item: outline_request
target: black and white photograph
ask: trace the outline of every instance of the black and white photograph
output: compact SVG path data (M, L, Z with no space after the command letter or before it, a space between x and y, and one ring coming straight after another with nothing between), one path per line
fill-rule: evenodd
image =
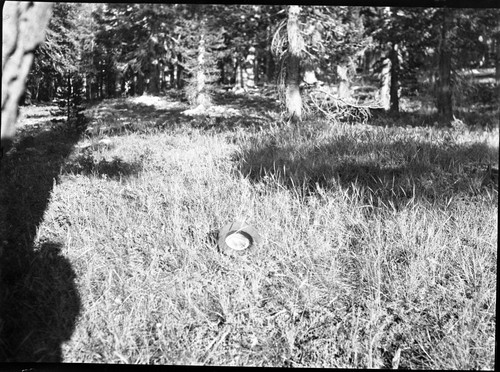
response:
M2 10L2 93L0 171L0 368L37 372L43 368L130 365L336 368L353 369L495 370L498 230L498 185L500 105L500 4L479 0L481 7L465 1L429 0L424 5L405 3L302 4L110 3L5 1Z

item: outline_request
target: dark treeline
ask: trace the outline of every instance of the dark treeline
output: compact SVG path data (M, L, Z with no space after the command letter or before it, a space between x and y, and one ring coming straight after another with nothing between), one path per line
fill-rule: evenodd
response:
M284 97L296 107L300 100L299 87L322 84L331 89L332 94L344 100L363 98L363 94L369 95L386 110L400 111L400 97L418 97L424 110L436 110L446 123L451 120L455 108L483 95L483 100L496 100L494 87L500 83L500 10L490 9L296 6L172 4L111 4L55 3L45 43L37 50L23 103L52 101L58 99L69 107L70 97L78 96L87 101L146 94L163 94L168 90L179 90L193 106L210 105L212 92L215 86L244 90L267 84L282 83ZM300 117L300 112L291 113Z

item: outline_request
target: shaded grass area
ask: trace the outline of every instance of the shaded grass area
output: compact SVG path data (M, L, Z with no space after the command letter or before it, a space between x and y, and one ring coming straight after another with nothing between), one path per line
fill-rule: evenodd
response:
M399 126L426 127L438 126L440 119L436 109L431 112L423 112L419 110L413 110L403 111L396 113L385 112L382 110L372 110L369 123L373 125L387 127ZM500 121L499 117L500 113L500 107L493 105L481 105L477 104L467 108L463 107L457 108L452 125L456 130L467 129L492 129L498 127Z
M378 203L398 205L416 197L431 203L445 203L454 197L481 195L492 196L498 194L498 146L494 146L496 141L483 132L463 134L444 129L402 127L384 128L358 125L350 126L319 126L315 123L305 123L296 128L281 129L270 135L255 136L241 146L240 152L235 155L241 172L257 183L267 179L277 180L291 190L301 191L305 195L316 193L319 188L338 190L352 188L366 190L367 201L371 206Z
M64 318L69 326L55 338L61 360L68 362L279 366L419 368L493 368L495 336L498 187L495 171L498 167L498 132L465 131L361 125L333 126L321 120L306 122L300 127L280 127L268 120L246 122L237 116L205 117L186 117L169 102L148 104L130 100L111 100L90 109L89 132L73 147L58 155L48 176L40 211L31 228L33 252L50 248L44 242L58 242L59 256L71 265L72 275L64 274L72 292L77 289L77 299L69 300L79 311L47 312L50 319ZM216 246L216 230L235 218L246 220L257 228L264 242L250 253L236 258L219 253ZM11 339L11 360L53 360L43 353L35 354L19 339ZM266 117L265 112L248 109L256 117ZM14 200L28 204L26 192ZM39 286L40 298L51 288ZM234 109L245 110L244 101Z
M268 127L270 121L277 121L281 115L276 113L277 104L270 99L258 96L244 96L227 93L216 95L214 110L196 115L187 115L183 113L189 108L186 103L175 101L170 97L157 97L145 96L133 98L128 100L120 99L107 100L104 104L95 106L87 110L86 114L94 119L87 130L89 136L95 138L111 135L125 135L133 133L150 134L161 132L177 133L181 134L192 129L200 129L218 132L235 132L243 129L256 130L263 127Z

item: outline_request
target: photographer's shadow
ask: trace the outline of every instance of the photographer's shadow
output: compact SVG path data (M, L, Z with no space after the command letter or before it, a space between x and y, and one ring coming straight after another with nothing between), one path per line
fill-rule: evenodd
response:
M3 340L7 355L2 355L5 361L28 362L62 362L62 344L70 339L75 327L75 323L80 311L81 304L75 281L76 276L69 261L61 255L61 244L45 242L36 250L25 254L18 262L2 268L3 283L5 296L2 300Z
M48 128L46 124L43 129L31 131L30 136L19 136L20 140L2 160L0 174L0 362L62 362L62 344L69 340L75 328L76 321L81 309L81 302L75 281L76 275L71 263L62 253L63 244L49 239L39 238L39 228L50 200L52 190L61 168L78 140L81 133L66 133L54 127Z

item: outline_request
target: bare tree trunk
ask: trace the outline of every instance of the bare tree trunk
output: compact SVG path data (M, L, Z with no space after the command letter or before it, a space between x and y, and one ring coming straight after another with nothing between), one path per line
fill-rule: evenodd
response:
M175 82L176 71L176 67L173 63L169 63L168 76L169 74L169 85L170 89L174 89L176 85Z
M68 123L70 121L70 117L71 99L72 92L71 77L69 72L67 72L67 95L66 99L67 109L67 119Z
M240 56L238 60L238 79L239 85L241 88L245 88L244 66L244 60L242 56Z
M156 63L152 63L150 67L150 71L148 89L148 93L155 95L158 95L160 90L160 75L159 62L157 61L153 61Z
M130 95L131 96L136 96L137 86L137 74L134 74L131 79Z
M399 56L398 45L393 43L390 53L391 67L390 72L390 111L394 113L399 112L399 92L398 94L399 88Z
M183 66L181 65L182 57L179 53L177 56L177 60L175 65L176 67L175 79L176 81L176 89L182 89L183 85Z
M1 125L0 158L8 150L15 134L15 124L18 113L18 102L25 89L26 80L34 57L33 51L44 40L45 32L51 13L52 3L9 1L4 3L2 14L2 30L3 34L2 57L2 106Z
M138 71L137 76L136 94L139 95L143 95L145 91L145 82L144 75L142 71Z
M383 66L381 74L381 81L380 98L381 104L385 111L388 111L390 108L391 99L390 95L391 89L391 58L385 58L383 62Z
M239 89L244 87L244 78L242 68L243 70L242 63L242 59L240 55L238 54L239 55L235 58L234 67L234 85L233 89L235 90L239 90Z
M248 54L244 60L243 65L243 86L246 88L251 88L255 87L256 83L255 76L255 48L251 47Z
M448 32L451 25L452 9L443 8L443 18L439 58L439 77L437 97L437 107L441 122L446 125L450 124L453 116L452 109L451 73L451 53L448 38Z
M293 5L289 7L288 12L287 35L288 33L288 56L286 74L286 107L291 120L294 121L301 121L302 111L302 101L299 88L300 80L300 60L304 43L299 31L298 16L300 12L300 6Z
M36 90L35 97L35 99L38 103L39 98L39 94L40 90L41 79L37 79Z
M165 64L162 62L160 62L158 66L159 66L158 71L159 87L160 93L164 93L166 89L166 76L165 72L166 68Z
M200 14L200 39L198 47L198 55L197 59L198 63L198 67L196 71L196 96L194 102L196 106L201 106L205 108L209 107L211 104L211 98L208 93L206 85L207 83L206 67L207 61L206 62L207 56L206 46L205 33L206 35L205 21Z
M338 90L339 98L346 100L347 100L351 97L350 90L350 85L348 75L348 67L345 65L338 65L337 68L337 73L339 77L339 86Z
M259 49L257 47L255 50L253 64L254 86L258 85L260 81L259 66L259 59L261 54Z
M266 74L265 72L266 80L268 83L272 83L274 79L275 73L275 65L272 53L269 49L268 51L267 49L265 57L266 63L265 62L266 70Z
M224 85L225 83L225 65L224 61L220 61L218 65L220 73L220 84Z
M99 61L98 66L99 66L98 79L98 89L99 99L104 99L103 90L103 81L104 77L103 76L103 72L102 61Z
M271 27L267 27L266 32L266 36L268 41L267 46L268 44L268 48L264 51L264 59L265 71L264 76L266 83L270 83L273 81L274 77L274 65L273 54L270 47L272 38Z
M499 21L498 28L499 30L496 36L496 67L495 65L496 71L495 76L497 91L497 101L500 107L500 19Z
M310 85L312 85L318 83L318 82L315 71L315 67L310 61L305 63L303 68L304 72L304 74L303 78L304 82Z
M114 98L116 95L116 73L113 68L112 65L111 61L109 61L106 66L106 93L108 98Z

